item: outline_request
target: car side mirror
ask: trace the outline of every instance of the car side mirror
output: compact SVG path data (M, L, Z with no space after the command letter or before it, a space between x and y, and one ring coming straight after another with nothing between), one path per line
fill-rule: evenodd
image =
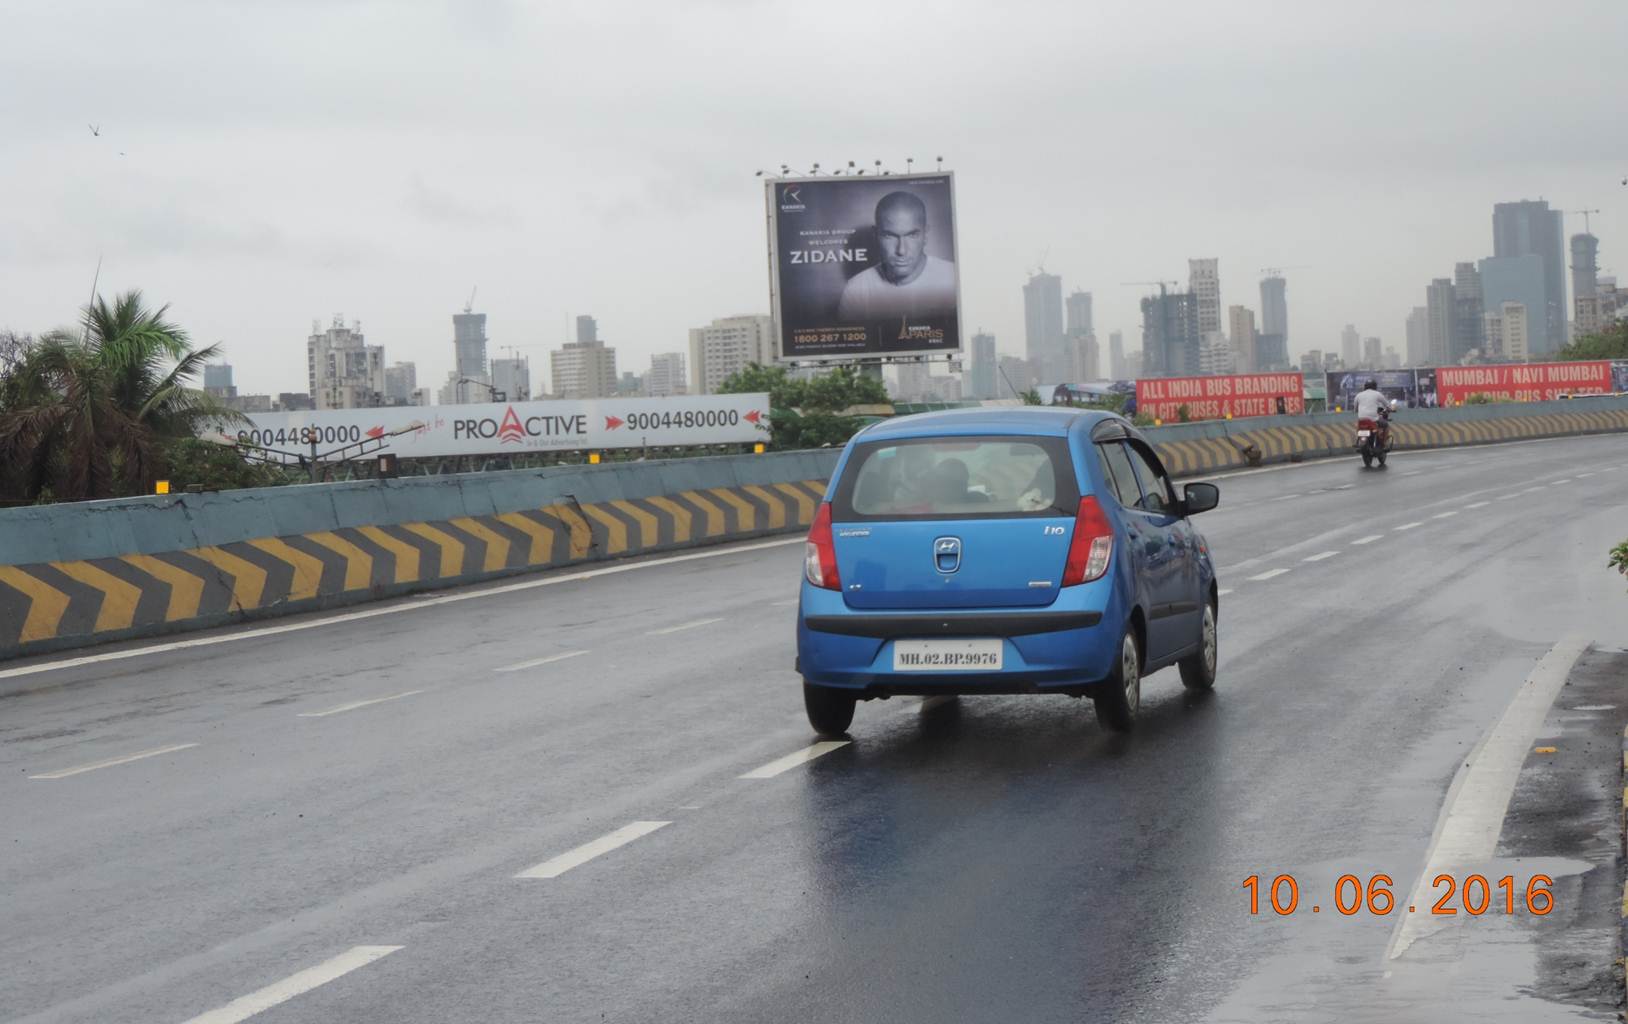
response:
M1215 484L1204 482L1184 484L1183 493L1184 514L1191 515L1217 508L1219 501L1219 489Z

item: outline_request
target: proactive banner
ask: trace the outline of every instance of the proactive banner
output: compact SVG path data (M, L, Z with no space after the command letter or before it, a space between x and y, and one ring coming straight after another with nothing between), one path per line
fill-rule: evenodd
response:
M1141 379L1136 381L1136 410L1167 422L1179 422L1184 406L1188 420L1304 413L1303 378L1299 372Z
M383 448L404 458L494 454L542 450L577 450L661 446L695 446L754 442L767 439L769 395L761 393L650 398L571 400L248 414L253 425L235 431L239 442L308 455L313 444L318 454L368 439L381 439Z
M779 360L959 351L959 287L952 174L942 173L871 178L841 177L770 181L766 183L773 311Z

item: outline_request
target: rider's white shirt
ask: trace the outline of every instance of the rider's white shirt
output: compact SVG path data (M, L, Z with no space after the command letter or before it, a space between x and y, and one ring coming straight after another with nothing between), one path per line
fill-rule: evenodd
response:
M1359 419L1376 419L1382 407L1388 406L1388 402L1383 393L1377 390L1364 390L1356 395L1354 400L1356 413Z

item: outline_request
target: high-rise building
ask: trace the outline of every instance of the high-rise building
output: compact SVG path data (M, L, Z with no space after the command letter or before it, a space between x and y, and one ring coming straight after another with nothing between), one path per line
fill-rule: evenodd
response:
M1255 320L1253 311L1241 305L1232 305L1228 311L1228 332L1233 353L1233 362L1237 373L1249 373L1258 372L1259 367L1257 358Z
M205 364L203 368L203 389L205 393L218 398L233 398L237 393L233 381L233 370L231 365L226 363Z
M1066 356L1061 281L1059 276L1041 272L1031 276L1023 288L1025 308L1025 355L1033 371L1049 382L1063 381L1069 376L1072 360Z
M1413 307L1406 323L1406 360L1408 366L1417 367L1429 365L1430 359L1430 338L1429 315L1426 307Z
M1481 275L1475 264L1470 262L1455 263L1454 292L1455 316L1452 362L1461 362L1475 353L1484 352L1486 348L1485 327L1485 302Z
M1598 284L1598 239L1591 234L1575 234L1570 240L1575 332L1578 336L1596 333L1603 327L1603 321Z
M1189 259L1189 291L1196 297L1197 307L1198 327L1201 337L1211 333L1220 333L1223 329L1218 264L1218 258Z
M455 371L457 376L483 379L487 373L487 351L486 314L467 311L453 315L454 327Z
M336 315L327 331L322 330L319 322L313 321L312 332L308 339L308 379L315 408L320 410L373 407L382 404L384 389L384 346L367 346L358 322L346 327L341 316Z
M1347 324L1342 331L1341 338L1340 358L1347 369L1356 368L1360 366L1362 359L1361 341L1359 333L1353 325Z
M1383 347L1380 337L1369 337L1364 340L1363 346L1362 365L1366 368L1380 369L1383 360Z
M972 398L983 400L996 398L1001 393L998 384L998 359L995 336L979 330L971 339L971 357L967 382Z
M643 377L630 371L624 371L616 382L615 387L615 394L620 397L640 396L645 394Z
M1221 331L1212 331L1202 335L1200 342L1199 372L1206 375L1230 374L1236 372L1236 367L1233 350L1226 336Z
M1428 338L1427 364L1432 366L1451 365L1456 361L1452 356L1453 348L1455 306L1453 280L1444 278L1433 279L1427 291L1427 316Z
M1528 320L1527 337L1529 353L1536 341L1535 333L1542 324L1538 318L1546 307L1546 296L1543 261L1535 253L1520 256L1487 258L1479 261L1479 273L1485 314L1497 315L1506 302L1517 303L1525 309Z
M385 368L384 374L385 385L384 390L385 401L392 405L414 405L414 395L418 388L416 376L416 364L412 362L399 362Z
M1161 283L1159 295L1146 297L1141 300L1143 323L1142 351L1144 359L1144 372L1151 377L1164 377L1200 374L1202 334L1198 325L1197 298L1190 292L1168 292Z
M461 376L456 369L448 372L446 380L438 392L438 405L458 405L488 403L495 401L495 386L489 376L485 372L472 376Z
M1255 366L1256 372L1292 370L1294 365L1288 354L1287 340L1282 334L1261 332L1256 333L1256 353Z
M1066 333L1088 335L1094 334L1092 293L1077 289L1069 295L1066 301Z
M1494 257L1539 256L1543 261L1544 305L1536 308L1529 307L1531 350L1535 355L1551 353L1565 344L1567 315L1565 295L1563 215L1560 210L1551 210L1547 202L1539 200L1495 204L1493 213Z
M1395 370L1401 368L1402 364L1402 357L1394 347L1387 346L1384 350L1382 362L1384 369L1391 370Z
M593 343L598 341L597 322L592 315L578 315L575 321L576 340L579 344L584 343Z
M1301 370L1303 374L1314 377L1322 373L1324 362L1322 350L1310 350L1302 355L1300 363Z
M1526 307L1519 302L1505 301L1494 311L1489 308L1485 318L1489 354L1505 361L1524 362L1530 357L1529 340L1530 317Z
M1036 382L1028 361L1017 357L1002 355L997 359L997 397L1002 399L1015 398L1032 388Z
M1069 336L1075 347L1074 354L1078 381L1101 380L1101 369L1100 346L1094 334L1071 332Z
M532 397L531 373L528 359L517 357L491 360L491 383L497 394L502 395L504 401L529 401Z
M597 340L566 343L551 353L551 392L555 398L576 399L615 397L620 386L616 368L615 349Z
M926 361L896 363L894 367L896 379L892 395L896 400L906 402L919 402L931 400L932 396L930 385L930 366Z
M1287 328L1286 280L1279 275L1273 275L1262 279L1260 283L1261 303L1261 335L1277 335L1282 338L1282 363L1288 365L1288 352L1289 336Z
M1128 367L1124 350L1123 331L1115 330L1109 333L1109 377L1113 380L1123 380L1128 379Z
M1144 375L1145 363L1144 354L1138 350L1126 354L1126 362L1127 378L1133 380L1141 379Z
M685 355L681 352L654 354L651 359L651 367L646 376L646 391L652 397L667 397L687 394L687 380Z
M771 316L739 316L717 319L707 326L689 330L689 370L692 394L716 394L726 379L751 365L772 366L775 361L774 327Z

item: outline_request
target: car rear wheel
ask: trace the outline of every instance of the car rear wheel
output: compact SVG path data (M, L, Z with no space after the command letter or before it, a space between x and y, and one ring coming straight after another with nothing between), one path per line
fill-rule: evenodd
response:
M1181 660L1178 665L1183 685L1190 690L1208 690L1214 687L1218 652L1216 610L1213 601L1205 604L1202 620L1199 652Z
M804 682L803 689L806 713L810 724L816 733L829 736L839 736L845 734L851 723L855 712L856 698L848 693L839 689L814 685Z
M1109 678L1102 682L1092 697L1099 722L1107 729L1118 732L1129 732L1133 728L1139 707L1141 675L1141 652L1134 627L1127 625L1121 644L1115 667Z

